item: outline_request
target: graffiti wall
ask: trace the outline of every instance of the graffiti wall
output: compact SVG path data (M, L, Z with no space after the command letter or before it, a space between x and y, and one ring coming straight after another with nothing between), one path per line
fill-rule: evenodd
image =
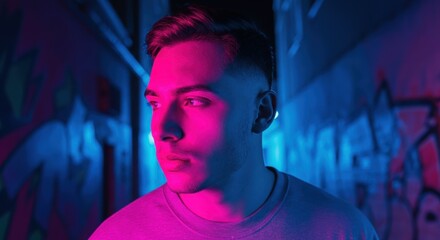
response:
M382 26L333 63L330 68L315 78L313 82L292 99L284 103L280 109L281 125L280 129L283 133L286 149L283 153L285 170L355 204L373 223L382 239L437 239L440 234L440 69L440 32L436 30L440 23L440 2L427 0L414 2L400 14Z
M129 171L130 167L130 145L131 135L129 103L129 71L81 19L72 12L67 1L20 1L11 1L0 2L0 210L0 239L86 239L106 215L126 204L131 195Z

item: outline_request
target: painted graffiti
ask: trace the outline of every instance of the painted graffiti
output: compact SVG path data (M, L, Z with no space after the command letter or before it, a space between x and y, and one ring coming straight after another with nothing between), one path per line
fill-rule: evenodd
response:
M112 194L116 195L108 211L113 212L119 206L126 204L130 191L127 173L130 169L128 162L130 155L130 127L118 119L121 113L120 101L121 97L120 90L97 71L94 80L87 82L86 92L81 87L81 80L76 77L77 73L67 64L49 67L46 72L37 67L38 62L48 63L48 55L43 54L47 49L37 47L19 51L17 45L26 39L21 38L24 19L19 9L10 13L4 5L0 3L0 30L2 34L0 41L0 190L0 239L86 239L103 218L103 180L102 166L105 159L103 152L103 145L113 149L112 156L107 157L115 159L113 167L116 177L106 180L115 184ZM61 69L61 77L52 77Z
M440 122L439 113L440 99L428 97L417 99L394 99L386 81L383 81L376 93L373 104L362 109L348 121L313 130L296 140L288 151L288 165L287 170L353 203L372 221L382 239L430 239L434 236L440 236ZM304 164L304 159L313 159Z

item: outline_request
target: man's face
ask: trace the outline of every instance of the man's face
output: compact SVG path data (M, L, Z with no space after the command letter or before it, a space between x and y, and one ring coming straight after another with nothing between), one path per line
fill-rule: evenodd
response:
M256 113L256 90L251 86L246 86L245 81L236 78L225 72L227 60L223 46L216 41L189 40L163 48L156 57L153 65L149 84L146 91L146 97L153 110L152 123L152 132L156 147L158 161L167 179L167 183L172 190L182 193L192 193L208 188L221 188L233 173L240 170L247 158L246 153L252 149L250 141L254 137L251 129Z

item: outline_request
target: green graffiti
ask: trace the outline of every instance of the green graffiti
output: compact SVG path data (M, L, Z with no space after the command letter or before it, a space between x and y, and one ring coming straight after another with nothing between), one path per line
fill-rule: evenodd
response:
M0 215L0 239L6 239L6 231L9 224L8 224L10 220L10 212L7 212L2 215Z
M57 111L58 111L67 107L72 104L74 96L74 79L73 75L71 71L66 71L64 81L62 85L56 92L54 98L55 96L55 104Z
M6 67L5 65L6 61L6 56L7 56L6 52L2 52L4 53L0 53L0 75L3 72ZM2 121L1 120L0 118L0 130L2 129L3 125ZM4 89L1 88L1 86L0 86L0 90L1 94L4 94ZM0 192L1 190L1 185L0 186ZM1 183L1 180L0 182Z
M32 240L40 240L44 239L42 233L38 230L34 230L32 234L30 235L29 239Z
M4 71L6 68L6 58L7 56L6 51L2 53L0 53L0 73Z
M6 77L5 82L5 94L11 105L14 117L18 118L20 117L25 94L26 87L26 83L30 75L33 65L35 59L34 54L27 54L22 57L16 62L10 66L9 71Z

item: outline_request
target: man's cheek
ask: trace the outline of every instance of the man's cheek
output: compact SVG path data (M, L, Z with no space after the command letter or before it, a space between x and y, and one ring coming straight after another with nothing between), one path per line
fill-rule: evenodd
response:
M224 138L224 127L223 122L217 120L220 119L207 118L194 122L189 129L189 133L187 136L191 134L192 142L204 148L208 149L212 149L217 146L220 147Z

